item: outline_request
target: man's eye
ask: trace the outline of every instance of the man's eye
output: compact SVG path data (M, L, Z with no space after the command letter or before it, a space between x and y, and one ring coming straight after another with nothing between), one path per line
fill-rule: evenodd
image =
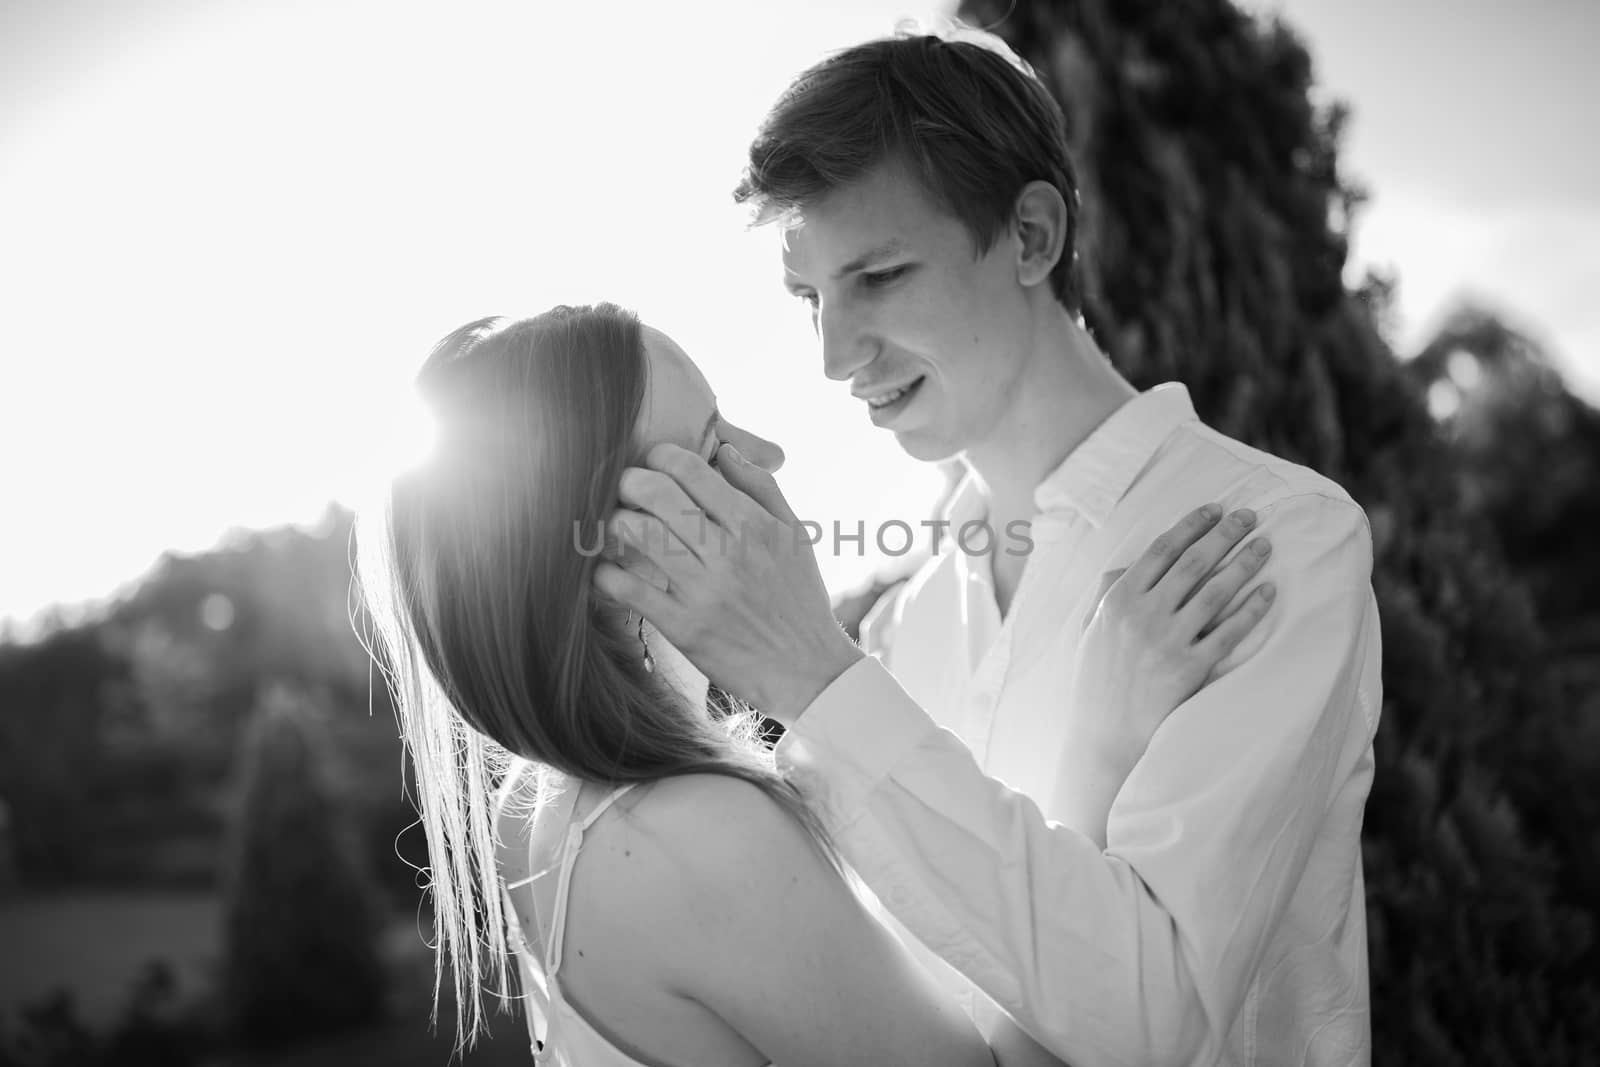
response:
M813 309L817 307L818 298L816 292L807 291L803 292L794 292L793 295L800 300Z
M864 273L860 276L864 285L871 287L880 287L890 284L905 274L908 268L903 265L880 271Z
M707 462L712 469L717 469L719 466L719 455L722 442L718 441L714 441L710 457Z

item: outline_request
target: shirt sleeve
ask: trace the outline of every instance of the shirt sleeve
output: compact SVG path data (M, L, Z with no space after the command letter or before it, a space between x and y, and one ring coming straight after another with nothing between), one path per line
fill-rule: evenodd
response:
M1375 622L1370 585L1371 547L1364 514L1347 500L1304 494L1258 510L1275 550L1266 572L1279 588L1275 608L1218 677L1165 720L1111 809L1106 849L1073 829L1045 820L1033 800L984 775L958 737L934 725L879 662L867 656L840 676L803 714L778 748L779 765L814 805L856 871L906 927L992 997L1053 1053L1074 1063L1212 1063L1218 1056L1266 945L1300 879L1333 792L1345 736L1360 715L1359 680Z

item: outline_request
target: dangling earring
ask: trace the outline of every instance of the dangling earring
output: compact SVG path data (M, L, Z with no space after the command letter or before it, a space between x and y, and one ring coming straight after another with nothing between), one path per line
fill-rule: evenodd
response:
M645 619L641 613L637 632L639 641L643 650L643 660L646 671L653 673L654 663L644 633L644 627Z

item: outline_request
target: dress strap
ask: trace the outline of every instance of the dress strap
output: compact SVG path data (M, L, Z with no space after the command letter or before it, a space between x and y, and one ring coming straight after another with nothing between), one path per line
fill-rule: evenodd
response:
M580 825L580 829L585 831L589 829L598 818L617 800L633 788L638 783L630 783L619 787L603 798L585 818Z
M538 962L524 936L508 886L501 891L508 921L509 934L520 962L519 964L526 1026L532 1051L536 1062L548 1031L551 1006L548 989L543 976L538 970Z
M537 872L515 882L509 883L505 886L507 890L513 890L529 884L541 877L549 873L552 868L548 868Z
M569 825L561 857L560 873L554 905L549 949L547 955L547 975L554 977L561 964L569 893L574 864L582 843L584 832L618 799L634 787L635 783L629 783L614 790L598 803L580 823Z

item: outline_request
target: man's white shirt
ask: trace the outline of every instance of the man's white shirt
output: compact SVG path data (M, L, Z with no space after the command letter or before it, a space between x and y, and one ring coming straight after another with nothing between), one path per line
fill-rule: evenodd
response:
M1008 615L999 616L987 556L966 554L954 535L964 523L985 520L985 499L970 478L955 491L943 550L862 623L863 658L823 692L777 747L778 764L815 806L854 868L915 940L961 972L1055 1054L1076 1064L1367 1064L1371 1056L1361 832L1381 703L1379 622L1370 582L1372 547L1365 513L1331 480L1225 437L1200 423L1181 384L1142 393L1119 409L1036 488L1030 551ZM1267 619L1222 663L1207 686L1169 716L1119 790L1104 828L1081 825L1106 784L1063 773L1074 747L1105 728L1097 709L1066 706L1079 643L1106 571L1127 566L1185 513L1208 501L1254 509L1274 551L1267 573L1279 590Z

